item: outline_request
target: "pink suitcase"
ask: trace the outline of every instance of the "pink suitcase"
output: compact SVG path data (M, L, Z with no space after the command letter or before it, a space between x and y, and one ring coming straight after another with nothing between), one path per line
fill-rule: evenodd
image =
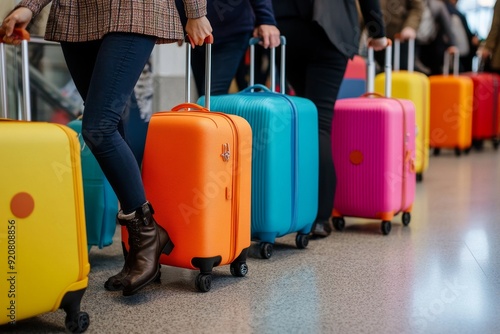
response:
M390 49L389 45L386 60L386 97L367 94L363 97L338 100L335 105L332 126L332 151L338 180L333 213L333 223L336 230L343 230L345 226L344 217L356 217L382 220L381 229L384 235L390 234L391 221L396 214L403 212L402 221L405 226L409 224L416 184L415 163L415 105L410 100L390 98L391 86ZM368 90L373 91L373 52L370 48Z

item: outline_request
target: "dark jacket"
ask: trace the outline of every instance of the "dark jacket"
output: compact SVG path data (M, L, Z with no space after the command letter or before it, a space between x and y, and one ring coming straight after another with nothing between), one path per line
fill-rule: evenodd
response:
M305 20L314 20L324 29L331 42L345 55L350 58L357 54L359 49L359 44L362 32L355 0L273 0L274 11L277 19L281 19L289 17L300 17ZM363 0L359 2L362 15L370 37L377 38L385 37L385 31L380 6L378 0Z
M263 24L276 25L271 0L207 0L207 17L213 29L214 44L224 43L226 39L237 34L252 32L255 27ZM184 27L186 23L186 17L184 9L184 0L176 0L176 4Z

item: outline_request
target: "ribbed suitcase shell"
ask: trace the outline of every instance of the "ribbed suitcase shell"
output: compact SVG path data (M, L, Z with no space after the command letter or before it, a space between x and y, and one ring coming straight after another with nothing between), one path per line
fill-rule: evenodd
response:
M410 100L414 103L415 107L416 124L417 128L416 133L416 157L415 166L418 178L421 179L429 164L430 110L430 82L428 77L421 73L402 70L392 72L392 97L397 98ZM385 73L379 73L375 79L375 91L381 94L385 93L384 92Z
M86 240L82 180L80 161L80 146L75 132L65 126L41 122L0 121L0 155L4 158L0 166L0 222L0 247L3 259L0 263L2 282L0 286L0 325L17 321L53 311L71 304L80 309L80 300L88 284L89 265Z
M472 78L474 95L473 102L472 131L472 139L476 140L497 139L500 134L500 124L499 81L499 77L497 74L489 73L473 73L471 72L462 74L469 77Z
M332 151L337 173L337 188L335 198L333 217L339 217L350 216L354 217L378 219L385 221L391 221L393 216L401 212L410 212L414 201L416 180L414 167L415 155L415 107L411 101L399 99L365 97L339 100L335 105L334 118L332 124Z
M263 91L252 92L252 86L238 93L211 97L211 107L216 110L230 114L238 115L246 119L251 124L253 135L252 183L252 239L274 244L276 238L295 232L306 235L310 232L317 213L318 191L318 166L319 162L317 109L313 103L308 99L271 92L258 85ZM205 99L201 98L198 103L203 104Z
M114 235L116 231L116 215L118 211L118 200L115 193L104 174L97 161L90 150L85 144L81 135L82 124L82 120L75 120L68 123L68 127L76 131L79 135L80 145L82 146L81 155L85 212L88 248L89 252L92 246L97 246L101 248L112 244Z
M251 175L252 134L249 124L241 117L206 111L168 111L154 113L151 118L146 139L142 173L147 198L153 205L157 222L167 230L175 246L170 256L162 254L160 261L162 264L191 269L199 269L203 273L211 272L214 266L229 264L236 260L244 262L251 241L250 235ZM126 229L122 227L122 240L126 243L128 236Z
M430 146L433 148L446 148L455 149L457 153L470 148L472 139L472 126L473 86L472 79L464 76L447 75L434 75L429 77L431 86L431 106L430 129Z
M359 97L366 92L367 80L367 66L366 62L364 58L358 55L357 55L352 58L348 62L338 94L338 99L357 97Z

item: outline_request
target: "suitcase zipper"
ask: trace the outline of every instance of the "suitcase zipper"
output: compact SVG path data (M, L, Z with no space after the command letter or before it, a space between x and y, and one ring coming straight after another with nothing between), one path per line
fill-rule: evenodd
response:
M231 234L232 239L230 243L230 252L231 258L228 259L228 263L232 263L239 255L236 248L238 233L238 228L239 206L237 202L239 190L238 181L237 183L238 173L237 169L239 165L239 138L236 125L232 118L224 113L212 112L221 115L229 124L233 134L233 141L232 145L233 149L233 161L230 189L226 188L225 197L231 201L231 207L232 211L231 216L232 223L231 225L232 229ZM229 162L231 155L231 147L229 143L223 143L221 156L224 162Z

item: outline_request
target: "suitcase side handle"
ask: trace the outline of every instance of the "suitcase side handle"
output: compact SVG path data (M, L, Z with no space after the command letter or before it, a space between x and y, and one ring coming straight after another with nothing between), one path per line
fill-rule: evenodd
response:
M22 62L23 104L24 120L31 121L31 102L29 80L29 71L28 48L28 42L30 39L30 35L27 30L19 28L15 28L13 34L15 42L21 40ZM16 44L4 42L5 32L6 31L0 30L0 93L2 113L1 117L6 119L8 115L7 112L7 92L6 55L5 44Z
M263 39L260 37L254 37L249 40L250 50L250 72L249 87L254 86L255 80L255 45L259 43ZM280 36L281 55L280 74L280 89L281 93L285 94L285 70L286 48L286 40L285 36ZM275 61L276 57L276 48L270 48L270 67L271 89L272 92L275 92L276 69L276 65Z
M194 110L202 112L210 112L210 110L200 105L193 103L182 103L180 104L175 106L170 110L172 111L176 111L189 110L193 111Z
M244 92L248 92L256 90L260 90L266 92L271 92L271 90L266 86L262 84L255 84L246 88L241 91L242 93Z

